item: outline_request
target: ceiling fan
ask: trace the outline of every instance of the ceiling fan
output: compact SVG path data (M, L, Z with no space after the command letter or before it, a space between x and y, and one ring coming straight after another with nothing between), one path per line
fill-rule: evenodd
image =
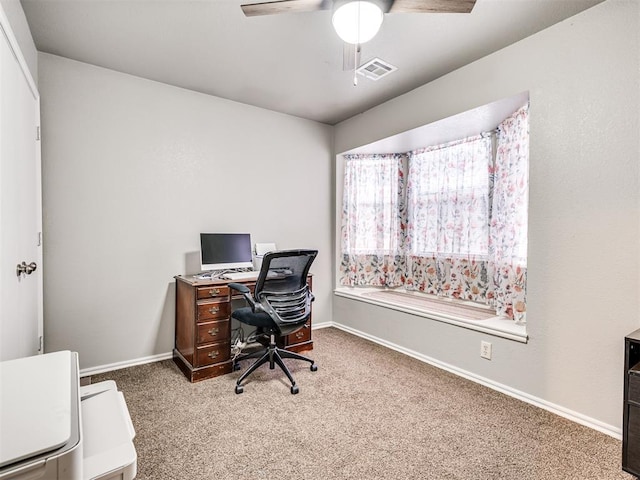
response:
M337 33L345 43L343 54L343 70L353 70L359 63L360 45L368 41L376 35L383 21L383 14L388 13L470 13L477 0L276 0L240 5L246 17L277 14L305 12L323 10L332 10L332 23Z

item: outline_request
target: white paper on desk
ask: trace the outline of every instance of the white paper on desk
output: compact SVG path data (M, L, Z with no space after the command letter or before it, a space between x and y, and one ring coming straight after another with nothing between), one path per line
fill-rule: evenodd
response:
M272 251L276 251L276 244L274 243L256 243L255 245L256 255L264 255L264 254Z

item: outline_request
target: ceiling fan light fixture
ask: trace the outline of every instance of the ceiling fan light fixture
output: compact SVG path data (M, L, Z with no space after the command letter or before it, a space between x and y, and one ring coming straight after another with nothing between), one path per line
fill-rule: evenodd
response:
M379 5L370 1L362 0L354 0L356 1L337 2L332 18L332 23L339 37L345 42L353 44L361 44L367 42L373 38L379 30L383 20L383 12Z

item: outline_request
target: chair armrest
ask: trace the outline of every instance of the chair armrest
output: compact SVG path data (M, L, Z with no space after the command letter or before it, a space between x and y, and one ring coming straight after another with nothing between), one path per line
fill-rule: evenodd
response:
M235 290L243 294L250 293L250 290L246 285L237 283L230 283L229 282L228 287Z
M256 304L254 300L251 295L250 289L246 285L237 283L228 283L228 287L241 293L242 293L245 299L251 307L253 311L256 311Z

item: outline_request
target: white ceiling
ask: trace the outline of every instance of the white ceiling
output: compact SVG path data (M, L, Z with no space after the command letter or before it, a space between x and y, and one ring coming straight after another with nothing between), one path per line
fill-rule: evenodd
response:
M332 28L330 11L274 15L248 18L243 15L239 4L256 2L244 0L21 0L38 50L149 79L329 124L335 124L428 82L597 4L603 0L478 0L471 14L386 14L380 33L362 48L362 62L378 57L397 67L397 71L376 82L361 77L357 87L353 86L353 72L342 71L342 44Z

